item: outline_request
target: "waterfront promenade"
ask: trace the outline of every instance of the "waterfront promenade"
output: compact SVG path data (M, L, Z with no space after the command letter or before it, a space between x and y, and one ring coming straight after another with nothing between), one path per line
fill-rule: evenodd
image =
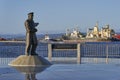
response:
M36 79L41 80L67 80L65 79L74 80L91 80L89 79L98 80L119 80L120 78L119 79L120 73L119 75L120 65L120 42L107 42L97 43L95 42L91 43L88 42L84 43L39 43L37 49L38 56L39 55L44 57L53 63L54 64L45 70L41 69L43 72L38 72L38 70L36 74L35 72L28 73L31 74L35 73L36 77ZM24 55L25 45L25 43L23 42L0 42L0 80L25 80L26 73L21 72L12 67L8 66L8 63L20 55Z
M36 76L37 80L118 80L120 79L119 75L120 77L120 64L55 64L53 65L42 72L40 73L36 73ZM7 67L0 67L0 80L25 80L25 74L15 70L15 69Z

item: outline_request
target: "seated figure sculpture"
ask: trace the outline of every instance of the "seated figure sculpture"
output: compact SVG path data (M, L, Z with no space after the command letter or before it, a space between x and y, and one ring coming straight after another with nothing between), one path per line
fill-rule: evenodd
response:
M34 23L34 22L33 18L34 14L33 12L29 13L28 14L28 18L25 22L26 34L26 45L25 54L28 55L37 55L36 51L35 53L37 46L38 43L37 42L36 31L37 33L36 25L37 27L39 23Z

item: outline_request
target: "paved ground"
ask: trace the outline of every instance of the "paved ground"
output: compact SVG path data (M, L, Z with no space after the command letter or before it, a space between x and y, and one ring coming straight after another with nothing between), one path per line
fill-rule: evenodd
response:
M37 80L120 80L120 64L56 64L58 65L53 65L42 72L41 73L37 73L36 76ZM15 69L7 67L0 67L0 80L25 80L25 74L21 73Z

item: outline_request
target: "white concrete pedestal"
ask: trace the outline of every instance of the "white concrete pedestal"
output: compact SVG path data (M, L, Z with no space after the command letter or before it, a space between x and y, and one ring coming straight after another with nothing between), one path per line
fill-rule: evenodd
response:
M51 63L47 60L40 56L34 55L28 55L30 56L24 55L22 55L18 57L14 60L12 61L7 65L14 66L33 66L33 67L47 65L51 65Z

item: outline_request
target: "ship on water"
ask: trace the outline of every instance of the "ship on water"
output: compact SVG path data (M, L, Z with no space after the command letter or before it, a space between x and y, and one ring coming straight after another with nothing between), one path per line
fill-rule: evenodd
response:
M46 34L38 37L38 41L41 42L45 43L52 42L61 42L59 43L64 42L97 42L112 41L120 41L120 34L118 34L113 30L115 29L111 29L110 26L111 25L106 25L100 29L99 28L98 21L93 28L88 28L86 33L82 33L81 30L80 32L78 28L74 28L73 30L68 29L67 28L66 33L58 34L50 35L52 34ZM8 38L3 38L3 36L0 36L0 41L16 41L14 42L21 41L25 41L25 36L20 37L22 36L20 36Z
M87 29L87 33L85 34L81 33L78 29L78 28L73 29L72 33L69 28L68 30L67 28L66 33L65 35L62 35L62 38L63 42L93 42L108 41L120 41L120 38L114 36L116 36L117 35L114 30L115 29L111 29L109 24L104 27L103 27L100 29L99 30L98 21L95 26L93 28L89 28Z

